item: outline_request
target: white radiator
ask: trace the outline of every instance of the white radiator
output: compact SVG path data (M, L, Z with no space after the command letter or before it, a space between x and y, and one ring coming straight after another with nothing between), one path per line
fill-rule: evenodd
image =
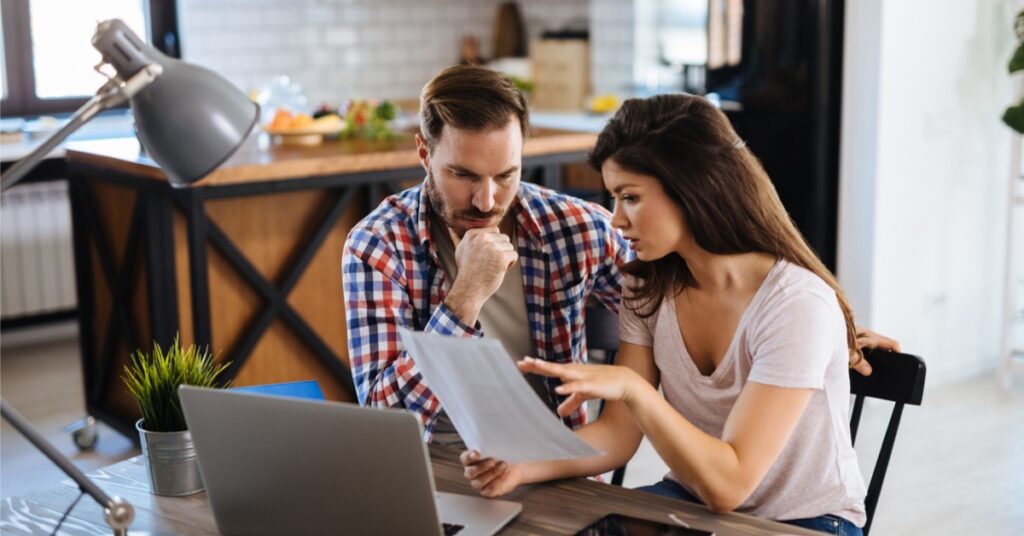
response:
M0 318L9 319L74 309L76 301L70 207L66 180L20 185L2 193L0 197Z

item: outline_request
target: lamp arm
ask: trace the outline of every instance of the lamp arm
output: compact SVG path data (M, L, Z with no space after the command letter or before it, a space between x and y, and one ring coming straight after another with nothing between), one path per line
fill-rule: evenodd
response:
M125 99L116 88L106 91L101 87L101 93L94 96L73 114L68 122L27 155L11 166L2 178L2 192L16 184L58 145L74 132L100 112L124 102ZM114 85L109 82L103 87Z
M126 534L128 527L134 519L134 510L130 503L118 497L111 497L90 480L85 475L51 444L36 431L18 412L8 405L5 400L0 399L0 415L75 482L83 492L88 494L103 507L107 523L116 534Z
M106 523L113 529L115 534L126 534L129 526L135 518L135 509L125 500L120 497L112 497L102 490L86 477L84 473L40 435L25 418L7 404L6 400L0 399L0 415L28 440L78 485L80 489L86 493L102 506L106 519Z
M126 81L113 77L97 90L96 94L73 114L67 123L26 156L12 165L0 180L0 191L5 191L16 184L58 145L74 132L101 112L119 105L155 80L162 72L162 68L157 64L150 64Z

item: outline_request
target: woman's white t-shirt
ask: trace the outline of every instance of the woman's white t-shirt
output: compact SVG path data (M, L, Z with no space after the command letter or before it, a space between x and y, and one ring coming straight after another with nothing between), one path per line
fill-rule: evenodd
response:
M821 278L804 268L780 259L772 268L742 316L723 360L710 376L702 375L686 350L678 325L675 302L671 297L664 299L656 314L641 319L625 303L620 309L620 340L652 348L665 397L676 410L705 433L721 439L724 425L743 387L750 381L781 387L814 389L813 395L781 453L758 486L737 511L774 520L804 519L833 513L862 527L866 519L864 506L865 488L851 441L848 420L850 394L846 324L835 293ZM693 491L671 472L666 476ZM637 282L627 277L623 291Z

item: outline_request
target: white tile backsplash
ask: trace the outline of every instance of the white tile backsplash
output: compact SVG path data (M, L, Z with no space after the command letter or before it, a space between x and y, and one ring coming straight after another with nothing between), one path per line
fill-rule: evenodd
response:
M423 85L433 74L458 61L460 38L467 33L478 37L483 57L491 56L494 19L501 0L254 0L231 2L220 0L178 0L183 57L219 72L246 91L258 88L280 73L289 75L305 87L311 107L326 99L334 105L347 98L417 98ZM632 0L520 0L519 4L530 40L539 36L541 31L584 26L590 27L593 87L596 92L620 91L631 82L631 65L622 58L632 58Z
M595 94L608 93L625 93L632 84L632 59L634 43L633 13L635 0L590 0L591 66L592 90Z
M346 46L352 46L356 44L358 40L357 32L354 26L337 26L326 28L323 32L323 43L327 45ZM313 46L317 43L310 43L309 46ZM314 34L306 34L309 35L316 35Z

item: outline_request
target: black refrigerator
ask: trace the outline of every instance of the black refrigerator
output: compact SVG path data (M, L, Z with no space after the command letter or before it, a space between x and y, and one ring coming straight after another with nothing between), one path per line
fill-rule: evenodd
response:
M738 133L764 165L789 213L812 247L831 270L835 270L838 202L839 149L844 1L838 0L712 0L709 4L709 58L705 80L705 91L717 94Z

